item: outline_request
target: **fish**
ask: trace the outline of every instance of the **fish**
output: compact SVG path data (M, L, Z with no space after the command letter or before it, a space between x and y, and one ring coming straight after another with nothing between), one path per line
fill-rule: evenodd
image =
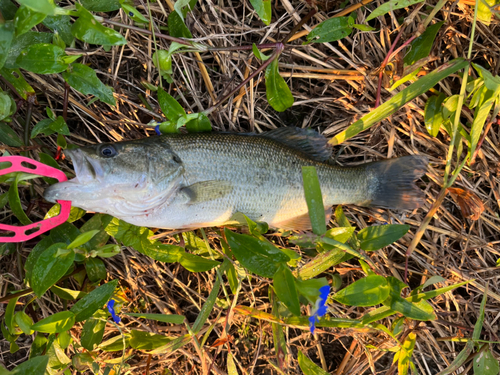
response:
M419 154L367 163L352 167L337 166L331 159L332 150L326 138L311 128L282 127L262 134L212 132L163 135L128 141L98 144L64 151L72 160L76 178L51 185L43 192L46 201L69 200L76 207L89 211L109 214L133 225L157 228L184 230L225 225L238 213L242 213L252 220L268 223L269 227L296 230L307 230L311 228L302 180L302 166L312 166L316 168L322 194L325 215L331 214L333 205L345 204L401 210L412 210L425 204L423 191L414 184L427 170L428 158Z

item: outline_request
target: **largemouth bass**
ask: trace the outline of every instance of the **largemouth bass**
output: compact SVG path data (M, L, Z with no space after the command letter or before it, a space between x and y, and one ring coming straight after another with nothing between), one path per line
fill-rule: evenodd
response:
M166 135L131 141L101 144L65 151L73 161L76 177L69 181L55 184L46 189L44 196L48 201L70 200L74 206L90 211L106 213L135 225L159 228L186 229L224 225L237 212L245 213L251 220L267 222L271 227L289 229L310 229L310 224L302 179L302 166L316 166L326 213L335 204L350 204L396 209L415 209L424 203L424 194L413 182L426 172L428 158L421 156L409 156L370 163L348 168L333 165L330 161L331 151L325 138L313 130L288 127L274 130L260 135L233 133L199 133Z

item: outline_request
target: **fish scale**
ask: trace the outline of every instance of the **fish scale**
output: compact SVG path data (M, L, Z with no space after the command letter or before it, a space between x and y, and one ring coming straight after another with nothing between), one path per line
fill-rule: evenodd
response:
M146 139L85 147L76 152L74 163L83 163L87 167L76 167L78 177L72 182L54 185L46 190L45 196L48 200L72 197L78 207L109 213L135 225L176 229L187 229L223 225L238 211L254 220L267 222L270 226L288 229L310 229L302 179L302 166L312 166L316 168L322 191L325 210L336 204L352 204L401 209L415 208L423 204L423 195L413 182L426 171L427 158L419 156L408 156L346 168L331 164L328 158L331 152L325 138L310 129L281 128L261 135L234 133L202 133L165 135ZM70 193L77 188L78 184L79 195ZM110 154L105 157L102 150Z

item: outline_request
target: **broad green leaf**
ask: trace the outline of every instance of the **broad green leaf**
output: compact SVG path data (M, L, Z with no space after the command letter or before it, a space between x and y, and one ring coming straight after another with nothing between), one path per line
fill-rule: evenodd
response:
M45 18L47 14L37 12L25 6L21 6L17 11L14 21L15 23L16 34L17 36L21 35L30 30L35 26L42 22Z
M412 65L421 59L429 56L431 51L437 34L444 22L438 22L434 24L429 26L428 26L426 30L418 37L411 43L411 48L405 56L404 59L404 63L408 65Z
M48 15L54 15L56 10L56 5L55 5L53 0L19 0L18 2L22 5L31 9L34 11L42 13Z
M444 119L453 118L456 116L454 115L457 110L459 100L459 96L458 94L447 97L443 102L442 107L443 117Z
M483 77L484 81L484 84L488 90L497 91L500 85L500 76L493 76L493 74L489 71L481 66L477 64L473 64L473 66L481 77Z
M338 241L342 243L346 243L352 236L354 233L355 228L353 227L337 227L329 230L325 233L325 236L334 240Z
M391 0L384 3L378 7L367 17L366 22L367 22L379 16L381 16L391 11L399 9L408 7L415 4L422 2L424 0Z
M186 129L190 133L204 132L208 132L212 131L212 128L211 123L208 117L203 113L198 113L196 118L192 119L185 124Z
M46 136L56 133L66 135L70 135L70 132L65 121L62 116L58 116L56 120L53 120L49 118L41 120L33 128L31 134L31 139L35 138L38 134L42 134Z
M116 45L123 45L128 44L126 40L121 34L114 30L103 26L93 17L93 15L80 5L77 3L75 4L79 15L78 19L74 23L72 27L72 32L75 37L90 44L105 45L109 46Z
M74 40L74 37L71 32L71 17L68 15L57 15L55 16L48 16L44 19L43 24L50 29L62 39L66 45L70 46Z
M252 46L252 50L255 56L259 59L263 61L264 61L268 60L270 56L267 56L262 53L257 47L255 43L253 43Z
M36 264L39 257L44 251L54 244L53 240L48 236L41 239L34 247L31 251L24 265L24 269L26 270L26 279L31 281L32 275L32 271L35 264ZM65 246L62 243L61 246Z
M211 313L216 302L220 287L220 280L218 276L213 287L200 312L192 327L192 331L195 335L200 331Z
M387 299L389 292L389 288L386 279L382 276L376 275L372 275L361 279L353 283L336 293L333 297L335 301L351 306L373 306L378 304Z
M30 359L33 358L41 356L45 351L48 340L45 336L41 335L36 335L32 344L31 343L31 348L29 356Z
M339 263L342 262L346 253L338 248L336 248L329 251L322 252L310 261L303 266L299 268L298 273L299 277L305 280L311 279Z
M307 42L324 43L339 40L351 34L354 24L352 17L334 17L336 18L331 18L324 21L315 27L307 36Z
M56 295L65 300L73 301L78 299L81 298L87 294L87 293L81 291L64 288L55 285L50 288L50 291L54 293Z
M300 306L297 291L295 287L295 283L294 278L290 270L287 265L280 264L278 271L275 274L273 278L273 286L277 296L294 315L300 315Z
M0 0L0 9L2 10L2 14L3 18L7 21L14 20L16 11L17 11L18 7L18 6L13 3L13 1L9 0Z
M378 250L395 242L405 235L408 231L410 227L409 225L392 224L386 224L388 225L373 226L365 228L358 232L357 237L360 242L361 249L368 251L373 251Z
M215 261L185 252L180 258L179 263L190 272L205 272L221 264L219 262Z
M307 203L309 216L314 234L322 235L326 232L325 211L319 180L317 174L316 168L312 166L302 166L302 175L305 197Z
M415 81L416 78L421 69L422 68L418 68L414 70L413 71L402 78L393 83L391 87L386 90L391 91L392 91L404 83L408 82L409 81Z
M61 255L57 255L60 249L63 249L67 246L63 243L56 243L49 247L40 254L33 267L30 281L30 285L37 296L40 297L51 287L63 277L72 265L75 255L73 251L67 252Z
M346 217L344 213L341 205L338 205L335 210L334 212L335 218L340 227L346 227L355 229L351 226L351 225L349 221ZM359 248L359 246L357 238L355 234L353 233L351 237L348 242L349 242L350 246L355 249ZM340 239L334 238L338 241L343 242Z
M227 359L227 367L228 375L238 375L238 373L236 365L234 361L233 356L231 352L228 352Z
M6 62L13 39L15 30L14 21L7 21L0 25L0 68L2 68Z
M485 90L484 97L484 101L482 101L480 105L476 107L474 118L471 128L470 137L471 135L470 154L473 155L478 143L482 133L484 125L490 114L491 109L498 98L500 91L500 84L495 91L489 90Z
M167 20L168 26L169 35L176 37L183 38L191 38L193 37L190 31L185 24L182 17L176 12L171 12L169 15Z
M104 263L101 259L91 257L85 260L85 268L88 277L91 282L98 282L107 278L107 272L106 267Z
M155 355L159 354L172 353L177 350L191 342L192 342L192 335L190 334L186 334L186 335L179 337L178 338L173 340L167 344L151 351L146 354L149 354Z
M44 44L37 44L29 46L17 57L16 64L21 68L39 74L46 74L59 73L63 71L68 67L67 63L63 62L62 58L65 54L64 50L61 48L52 44L42 43Z
M11 127L5 123L0 122L0 142L12 147L22 147L24 144L17 134L13 131Z
M279 112L282 112L291 107L294 103L294 99L292 94L285 80L280 76L278 66L278 62L277 58L266 68L265 75L266 89L266 93L267 99L272 108Z
M10 299L5 309L5 314L4 318L5 320L5 324L8 329L9 333L14 336L15 330L14 324L15 320L15 310L17 302L19 298L20 297L15 297Z
M53 33L45 33L29 31L13 39L7 58L4 67L10 69L20 68L19 67L16 62L17 59L21 53L23 51L27 48L32 45L47 43L51 43L53 37Z
M225 228L224 232L227 240L234 255L239 262L246 268L252 272L260 276L272 278L277 271L279 263L286 263L291 259L268 241L263 241L251 236L241 234L237 234Z
M18 183L20 180L21 175L17 174L9 189L8 193L9 199L9 204L13 214L17 217L22 224L25 225L31 224L31 220L28 218L23 209L21 203L18 190Z
M349 139L372 126L381 120L392 114L401 108L406 104L418 96L426 92L440 81L459 70L468 67L468 62L462 58L458 58L442 65L442 66L418 80L392 97L392 98L351 125L347 129L340 133L330 140L330 144L337 145Z
M14 87L17 92L23 99L27 100L29 96L34 96L35 94L34 90L27 82L19 69L13 69L1 68L0 73L4 79L5 79Z
M29 335L33 333L32 327L33 323L33 321L29 315L28 315L23 311L19 311L15 314L14 319L15 321L24 334Z
M51 230L50 235L52 239L53 243L60 242L65 244L64 248L72 242L76 238L77 238L80 232L74 225L66 222Z
M102 341L106 324L107 315L104 311L100 310L95 313L91 318L87 319L83 326L81 337L81 345L89 351L93 351L95 347L99 345Z
M104 85L100 79L98 78L94 69L82 64L74 63L67 72L62 73L64 80L73 88L85 95L94 95L102 101L113 106L117 104L113 95L113 90L108 86Z
M30 359L22 363L7 374L11 375L44 375L48 364L49 357L45 355L43 356L38 356Z
M442 104L446 97L443 93L439 93L439 95L435 96L431 96L428 100L425 106L424 113L424 119L426 128L428 132L432 137L436 137L438 135L440 128L444 121L442 110Z
M197 0L177 0L175 3L174 8L175 12L181 17L182 20L186 16L189 11L193 9L197 2Z
M264 222L256 222L247 217L246 215L240 212L236 212L236 213L232 215L229 221L231 223L237 223L237 225L247 226L250 234L258 238L262 234L268 233L269 228L268 224Z
M75 314L70 311L61 311L41 320L31 326L32 330L45 333L60 333L68 330L74 326L75 320Z
M173 340L172 339L163 335L155 334L150 332L134 330L130 330L130 337L129 344L133 349L142 350L153 350L165 345Z
M178 102L176 99L166 92L163 88L159 87L157 91L158 97L158 101L161 109L163 113L167 119L175 122L180 117L185 117L186 113L182 106Z
M103 342L99 345L99 349L104 350L102 351L110 352L123 351L124 347L128 347L129 345L130 335L128 334L124 334L126 335L118 335L111 338Z
M75 305L70 309L75 315L75 322L83 321L87 319L93 315L97 310L103 307L106 302L110 299L118 283L118 280L113 280L109 282L100 286L91 292L75 303Z
M298 361L300 368L304 374L305 375L329 375L329 373L325 371L320 367L317 365L305 355L300 351L298 351Z
M11 116L16 110L16 105L11 96L4 92L0 92L0 121L1 121Z
M120 9L121 5L119 0L82 0L80 1L83 7L89 11L96 12L109 12L114 11Z
M478 0L477 5L478 3L477 18L478 20L484 24L488 26L490 25L491 21L492 13L491 8L495 7L494 6L499 4L498 0Z
M479 353L476 357L473 358L473 367L475 375L498 375L500 371L499 362L492 354L489 349L483 352Z
M91 240L99 231L100 230L92 230L80 234L80 235L67 246L67 249L73 249L79 247L80 247Z
M155 260L167 263L179 262L184 258L186 254L183 248L178 246L158 243L154 243L154 244L144 247L141 252L146 255ZM190 260L186 257L185 264L189 264ZM208 266L205 262L206 268ZM207 269L214 268L211 267Z
M377 29L375 28L367 25L357 24L353 24L353 28L355 28L361 31L366 32L370 31L374 31Z
M271 5L272 5L271 0L250 0L250 2L261 20L262 20L264 24L269 25L271 21L272 16L272 12Z
M172 314L164 314L144 313L125 313L124 315L132 316L134 317L152 320L160 322L176 324L178 325L183 323L185 319L186 318L182 315Z

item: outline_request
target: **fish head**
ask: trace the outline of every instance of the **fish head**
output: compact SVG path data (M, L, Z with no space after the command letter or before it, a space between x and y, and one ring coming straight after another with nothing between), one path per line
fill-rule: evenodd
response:
M178 156L166 146L159 143L135 141L130 142L106 143L64 151L71 158L75 171L76 177L68 181L55 184L45 190L44 197L47 201L66 200L71 201L73 206L92 211L108 213L118 217L124 214L131 215L148 211L164 203L178 188L184 172L182 162Z

